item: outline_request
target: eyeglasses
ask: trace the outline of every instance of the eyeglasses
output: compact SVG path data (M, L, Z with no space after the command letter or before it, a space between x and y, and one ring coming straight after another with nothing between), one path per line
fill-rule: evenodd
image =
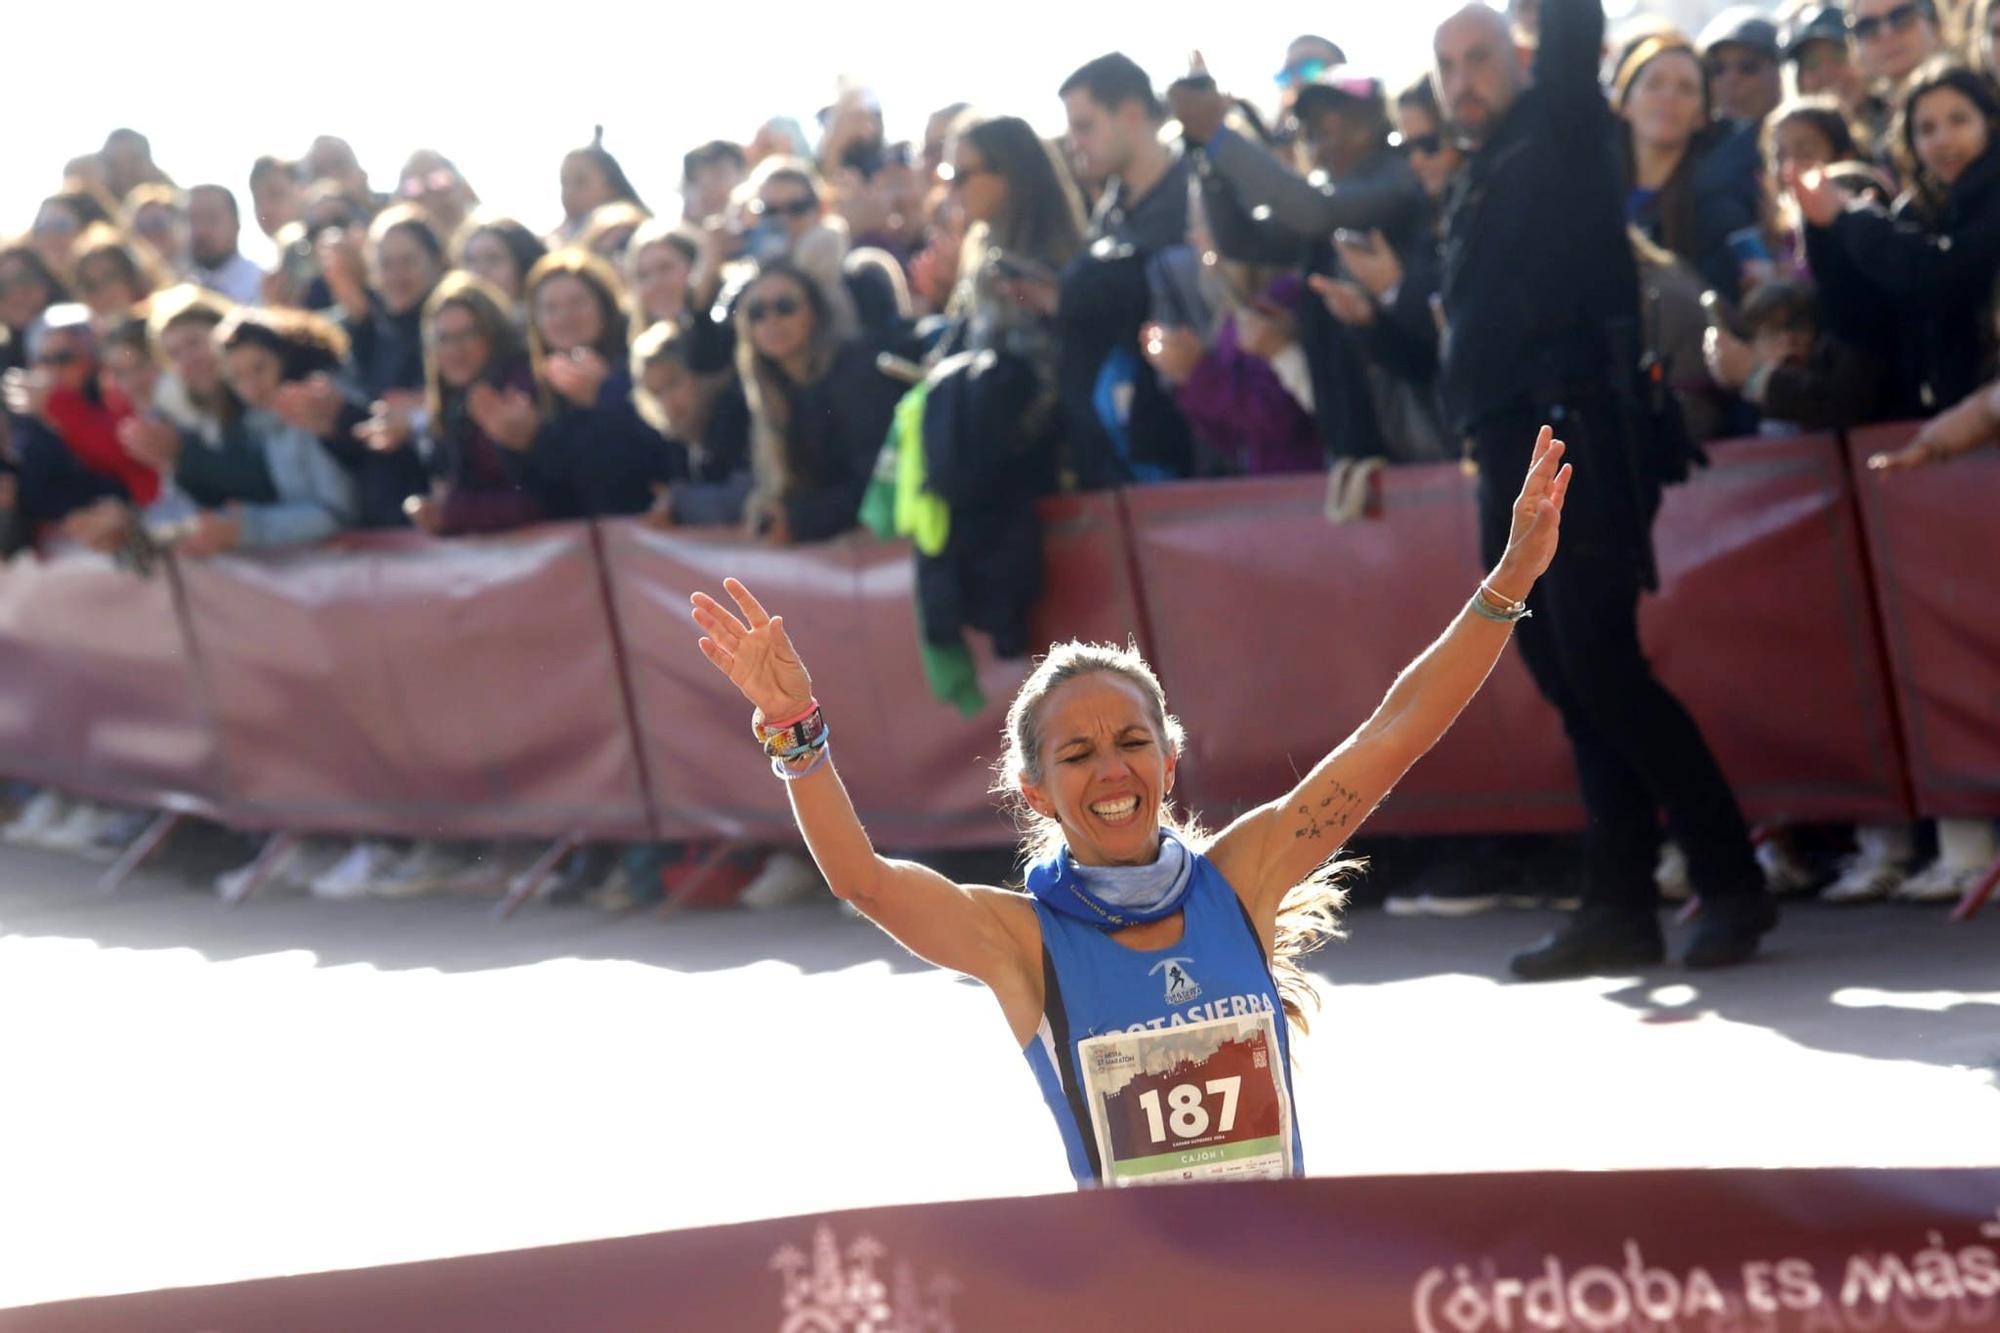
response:
M1929 12L1927 6L1918 0L1899 5L1881 15L1862 18L1850 18L1848 28L1857 42L1872 41L1885 30L1897 32L1906 31Z
M1705 64L1711 78L1720 78L1730 74L1746 79L1761 76L1772 63L1763 55L1752 52L1745 52L1732 59L1718 55L1709 57Z
M37 366L61 368L74 364L82 359L81 354L73 350L46 351L36 356L34 362Z
M744 308L747 321L753 326L762 322L769 317L789 318L802 312L803 305L796 297L780 296L767 301L752 301Z
M1400 149L1407 154L1436 155L1444 147L1441 132L1433 131L1427 134L1403 138L1400 142Z
M774 215L791 218L805 218L820 208L817 201L808 196L787 201L757 200L751 206L751 212L760 216Z
M1332 66L1330 62L1319 58L1310 58L1287 66L1276 74L1275 81L1280 88L1293 88L1316 80Z

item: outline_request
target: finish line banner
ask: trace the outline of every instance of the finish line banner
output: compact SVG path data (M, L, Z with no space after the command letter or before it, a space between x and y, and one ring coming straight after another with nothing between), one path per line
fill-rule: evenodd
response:
M2000 1329L2000 1169L1711 1171L1396 1177L1199 1185L863 1210L429 1262L0 1310L0 1333L194 1333L479 1330L771 1330L775 1333L972 1333L976 1331L1277 1328L1428 1333L1607 1330L1653 1333Z

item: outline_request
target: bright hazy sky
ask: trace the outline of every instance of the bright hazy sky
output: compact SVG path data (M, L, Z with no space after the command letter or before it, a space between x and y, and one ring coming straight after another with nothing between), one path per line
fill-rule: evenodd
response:
M807 122L845 73L877 90L892 139L916 137L929 110L955 100L1026 117L1049 134L1062 128L1056 85L1080 62L1111 48L1132 54L1164 86L1198 44L1224 89L1268 103L1287 40L1301 31L1319 31L1343 44L1353 64L1396 82L1424 68L1432 26L1457 0L1139 6L1096 0L1016 0L990 5L835 5L797 1L594 0L547 24L551 35L532 34L538 16L567 12L545 4L453 5L424 0L347 0L291 8L224 0L187 8L114 0L86 11L27 5L8 15L11 59L4 83L15 126L0 144L0 234L24 231L68 158L99 146L110 127L128 124L150 135L157 160L183 185L218 179L247 203L247 167L263 151L297 157L320 131L349 138L378 189L391 189L404 156L421 146L452 156L487 204L515 213L539 232L559 221L556 178L562 152L587 140L595 123L653 208L673 207L681 151L711 137L747 138L765 117L787 113ZM1615 14L1631 9L1633 0L1608 0ZM210 88L168 91L206 79ZM570 24L589 35L565 39Z

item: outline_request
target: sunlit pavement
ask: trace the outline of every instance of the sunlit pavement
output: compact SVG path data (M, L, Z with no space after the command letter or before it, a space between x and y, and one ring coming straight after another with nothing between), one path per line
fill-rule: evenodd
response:
M93 869L41 852L0 851L0 1304L406 1260L852 1206L1067 1189L1058 1145L1027 1070L983 990L910 961L871 928L820 903L764 915L711 910L610 920L584 908L532 908L502 924L475 898L339 904L281 897L230 911L166 873L143 875L116 898L92 892ZM1528 987L1499 981L1503 955L1548 928L1549 916L1506 912L1452 923L1355 913L1351 938L1318 957L1326 1002L1298 1051L1297 1087L1308 1167L1335 1174L1534 1168L2000 1164L2000 908L1961 928L1931 909L1794 910L1758 965L1697 979L1668 966L1642 977Z

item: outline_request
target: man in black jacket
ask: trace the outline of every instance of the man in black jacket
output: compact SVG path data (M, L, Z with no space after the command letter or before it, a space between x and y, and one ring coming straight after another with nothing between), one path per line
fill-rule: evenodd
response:
M1638 280L1624 228L1622 187L1610 112L1596 80L1605 24L1599 0L1543 0L1532 78L1524 70L1505 18L1483 4L1471 4L1440 25L1434 42L1441 109L1473 154L1448 198L1442 298L1447 325L1441 382L1454 429L1472 443L1480 471L1479 517L1486 560L1498 559L1538 426L1548 421L1568 444L1576 475L1565 514L1564 547L1537 589L1517 642L1537 685L1559 710L1572 745L1588 818L1583 905L1563 929L1511 961L1517 976L1540 980L1643 966L1663 958L1652 865L1658 842L1657 810L1686 852L1704 915L1684 958L1691 968L1746 962L1775 920L1741 813L1695 722L1653 675L1640 646L1636 622L1638 593L1654 582L1650 533L1661 481L1672 469L1636 397Z
M1035 293L1033 283L1018 283L1021 298L1057 315L1059 349L1059 390L1070 453L1066 466L1084 490L1185 476L1193 470L1194 448L1190 430L1151 367L1137 354L1140 329L1153 317L1152 265L1161 254L1187 245L1189 162L1158 139L1164 111L1144 70L1121 53L1110 53L1081 66L1061 85L1072 149L1085 176L1106 182L1090 222L1088 247L1061 274L1059 301L1054 290Z

